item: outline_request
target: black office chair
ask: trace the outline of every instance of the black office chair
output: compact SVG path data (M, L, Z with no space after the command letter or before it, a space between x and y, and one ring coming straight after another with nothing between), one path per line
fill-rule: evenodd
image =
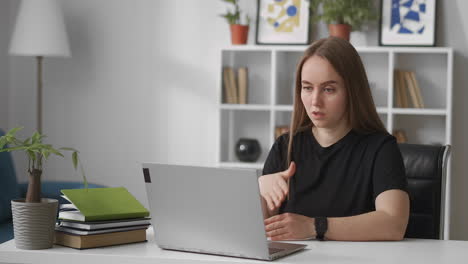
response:
M408 188L411 205L409 222L406 232L405 237L410 238L443 239L444 225L445 180L448 158L450 154L451 145L441 146L429 145L407 144L399 144L405 165L408 182Z

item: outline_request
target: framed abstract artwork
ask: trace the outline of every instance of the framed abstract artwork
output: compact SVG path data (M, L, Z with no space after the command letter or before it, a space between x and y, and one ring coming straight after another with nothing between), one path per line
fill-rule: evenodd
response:
M435 46L436 14L436 0L381 0L381 10L379 36L379 44L382 46Z
M283 44L302 45L309 44L310 40L310 5L309 0L257 0L257 15L256 38L256 44Z

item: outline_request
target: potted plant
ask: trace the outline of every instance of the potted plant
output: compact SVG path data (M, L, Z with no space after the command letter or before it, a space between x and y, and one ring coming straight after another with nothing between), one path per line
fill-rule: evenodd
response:
M234 6L234 10L232 13L229 9L225 14L221 14L222 17L224 17L230 26L231 38L231 42L236 45L241 44L246 44L247 42L249 28L250 20L249 16L245 14L245 19L246 23L241 25L241 12L238 4L238 0L221 0Z
M350 32L359 30L365 22L376 20L377 17L373 3L373 0L311 0L311 7L312 11L315 15L313 19L315 21L321 20L328 24L329 35L343 38L349 41L350 37Z
M28 158L28 166L29 180L26 197L25 199L11 200L15 241L16 247L22 249L39 249L52 247L53 242L58 203L57 199L41 198L41 179L43 166L51 154L63 157L62 151L72 151L72 160L75 171L80 166L85 188L87 188L87 181L82 167L79 161L78 151L72 148L64 148L55 149L52 145L42 143L45 136L36 132L30 137L24 140L17 139L16 133L23 128L13 128L0 138L0 152L24 151Z

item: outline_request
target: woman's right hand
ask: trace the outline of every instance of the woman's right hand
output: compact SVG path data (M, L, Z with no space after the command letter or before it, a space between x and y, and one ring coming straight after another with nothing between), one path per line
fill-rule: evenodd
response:
M266 202L269 210L273 211L279 208L287 196L289 191L288 184L288 180L294 175L296 167L294 162L291 162L289 168L284 171L272 174L264 175L258 178L259 183L260 193Z

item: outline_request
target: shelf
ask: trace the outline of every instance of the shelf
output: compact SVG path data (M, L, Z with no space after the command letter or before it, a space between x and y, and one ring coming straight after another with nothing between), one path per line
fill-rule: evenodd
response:
M363 53L386 53L390 52L401 53L441 53L439 54L449 53L453 51L453 49L448 47L391 47L369 46L359 46L355 47L358 52ZM300 51L302 52L310 46L308 45L234 45L223 48L223 50L232 51Z
M269 105L255 104L221 104L220 108L224 110L252 110L261 111L270 110L270 106Z
M263 169L264 164L262 163L257 162L257 163L239 162L220 162L219 165L220 167L231 168L246 168L259 169Z
M293 109L293 105L277 105L273 107L274 110L281 111L291 111L292 113Z
M386 107L377 107L376 109L378 114L388 114L388 108Z
M429 144L451 144L452 124L452 109L453 49L448 47L376 47L355 47L358 52L365 67L369 84L378 115L388 131L404 130L410 143ZM219 145L217 156L218 164L223 167L262 168L275 138L275 131L290 125L294 99L296 65L309 45L232 45L221 50L221 67L248 67L248 104L223 104L224 92L222 74L220 85L221 94L218 106L220 114ZM395 69L414 72L421 94L425 108L404 108L396 107L395 76ZM254 138L260 141L262 152L257 163L240 162L235 153L235 144L241 138ZM413 103L408 89L407 97L412 107Z
M262 105L240 104L223 104L219 107L224 110L238 110L261 111L266 111L270 110L292 112L293 110L293 105L277 105L273 106L267 105ZM442 116L447 115L447 109L431 109L423 108L425 109L411 108L392 108L392 114L417 115L437 115ZM384 107L377 107L377 113L382 114L388 114L390 108Z
M427 109L409 108L396 108L392 109L393 114L410 115L428 115L443 116L447 115L447 110L445 109Z

